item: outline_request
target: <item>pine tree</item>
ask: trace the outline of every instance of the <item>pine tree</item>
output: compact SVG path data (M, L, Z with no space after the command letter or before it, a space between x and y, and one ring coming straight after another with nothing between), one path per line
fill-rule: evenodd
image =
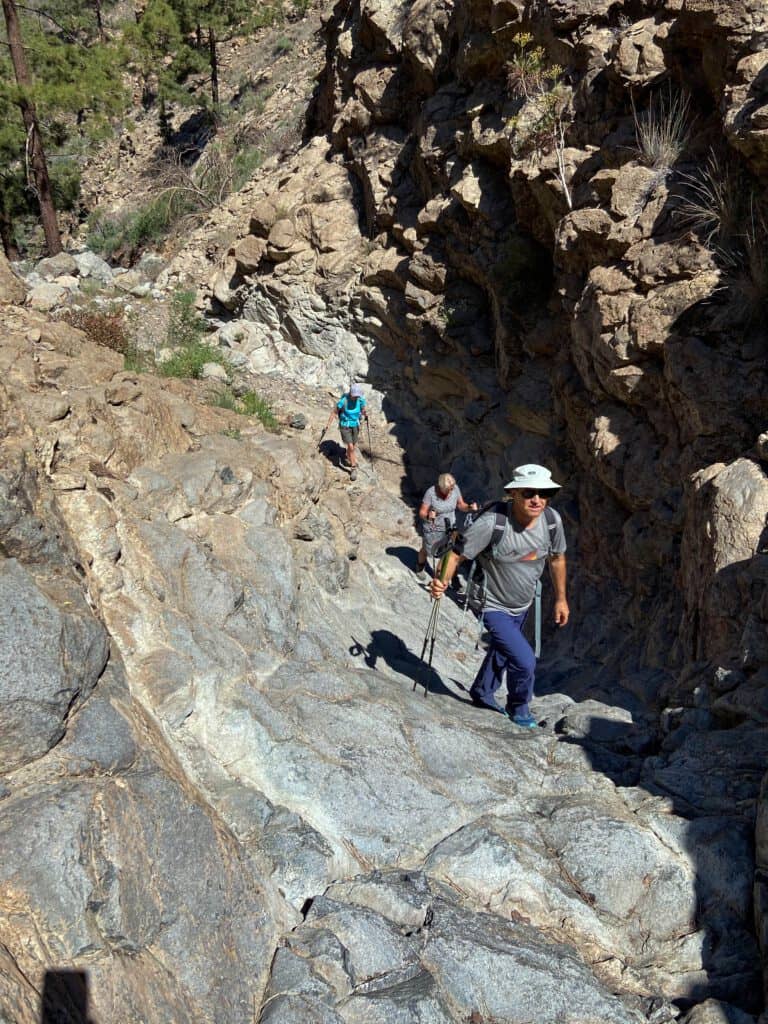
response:
M247 34L258 20L260 9L264 5L248 0L169 0L177 15L182 32L195 38L198 50L206 49L210 71L211 89L211 100L215 109L220 103L219 87L219 60L218 51L220 42L236 34Z
M16 7L13 0L2 0L10 55L17 87L16 99L26 131L26 152L37 196L47 248L50 256L60 252L62 247L48 171L47 163L34 102L32 98L32 80L27 64Z
M122 90L115 80L114 68L121 62L114 46L100 44L95 13L84 18L82 6L71 0L46 0L45 13L23 14L28 9L10 0L2 0L8 36L8 56L0 52L0 236L6 254L15 255L16 224L38 206L49 253L59 251L61 245L56 214L57 204L72 207L77 195L77 167L67 151L75 141L81 149L89 137L103 129L102 116L119 111L124 101ZM23 62L17 66L12 41L18 38ZM47 153L56 156L55 169L49 173Z

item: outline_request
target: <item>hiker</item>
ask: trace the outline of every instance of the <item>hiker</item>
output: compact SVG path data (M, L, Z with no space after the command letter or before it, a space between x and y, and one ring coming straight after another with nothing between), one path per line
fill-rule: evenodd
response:
M436 485L430 486L424 494L418 514L422 524L422 544L417 557L417 573L421 576L425 572L427 557L432 557L447 540L450 533L455 527L455 514L457 507L461 512L476 511L478 507L476 502L466 504L454 477L449 473L443 473L438 478Z
M350 480L354 481L357 476L357 453L356 446L359 434L361 416L368 422L366 403L361 384L352 384L348 392L341 397L330 417L329 424L335 413L339 420L341 438L346 447L346 463L350 468Z
M432 597L440 599L461 561L478 558L485 574L487 588L481 620L491 640L486 655L469 692L474 704L504 713L494 698L506 672L507 683L506 713L515 725L531 729L538 725L529 707L534 691L536 657L522 630L547 560L555 591L554 620L559 627L565 626L570 618L566 595L566 542L561 518L554 509L547 511L550 498L560 487L545 467L530 464L515 468L513 477L504 489L508 500L489 509L475 519L458 539L448 557L443 580L433 579L430 586ZM497 531L497 511L501 520L501 529Z

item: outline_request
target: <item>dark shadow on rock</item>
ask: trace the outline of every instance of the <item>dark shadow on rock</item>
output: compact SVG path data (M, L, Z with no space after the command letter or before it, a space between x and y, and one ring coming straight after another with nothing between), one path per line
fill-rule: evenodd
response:
M46 970L41 999L41 1024L93 1024L88 1013L88 977L85 971L73 969Z
M318 446L318 451L331 463L335 466L340 467L346 452L344 447L332 439L324 439Z
M417 567L418 555L417 547L395 546L385 548L385 553L392 557L398 558L401 563L407 568L415 571Z
M429 647L425 648L424 661L411 651L399 637L387 630L374 630L368 645L364 645L354 637L349 652L354 657L363 656L367 667L376 671L380 660L393 672L407 678L415 684L415 692L421 696L426 690L431 695L448 696L462 703L470 703L445 686L441 676L434 668L428 665ZM465 686L453 679L451 681L463 690ZM439 636L435 645L440 643Z

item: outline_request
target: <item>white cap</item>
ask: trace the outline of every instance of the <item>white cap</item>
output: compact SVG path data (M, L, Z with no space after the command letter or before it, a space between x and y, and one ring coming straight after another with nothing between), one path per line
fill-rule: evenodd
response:
M553 480L550 471L540 465L532 464L527 464L515 468L510 482L505 485L505 490L516 489L539 489L543 491L555 491L562 486Z
M350 388L349 393L351 397L363 397L363 389L362 385L358 384L352 384Z

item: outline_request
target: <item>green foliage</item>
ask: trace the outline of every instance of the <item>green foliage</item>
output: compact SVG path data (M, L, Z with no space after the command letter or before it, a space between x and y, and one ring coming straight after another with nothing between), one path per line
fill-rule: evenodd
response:
M254 10L249 23L252 30L268 27L283 23L285 17L282 5L279 1L275 3L260 3Z
M242 188L262 162L264 154L258 146L242 144L236 140L217 140L208 145L196 164L188 167L176 157L158 162L155 175L159 190L148 202L135 210L118 214L103 214L96 212L89 219L88 246L108 258L132 259L145 247L158 244L181 225L202 217L221 203L227 195Z
M194 341L186 344L179 348L170 359L162 363L159 368L161 375L168 377L200 379L203 367L208 363L225 364L221 351L217 348L201 341Z
M48 161L54 200L59 209L75 209L79 200L79 163L93 141L104 136L109 118L124 109L126 96L114 70L121 57L119 48L113 44L100 42L94 8L69 0L50 0L36 18L21 6L18 11L25 52L33 85L26 98L34 103ZM25 161L26 132L19 107L22 93L15 80L7 49L0 46L0 207L8 236L3 240L12 247L15 242L22 251L29 246L39 211L35 195L27 184Z
M233 159L232 191L239 191L253 176L254 172L260 167L264 159L264 153L259 147L251 145L237 150Z
M295 11L300 17L304 17L307 13L311 5L312 0L293 0L293 6Z
M124 353L124 369L131 372L148 372L155 368L154 359L150 353L140 349L136 346L132 344Z
M210 402L214 406L232 411L240 415L256 417L267 430L275 431L278 427L278 422L270 403L262 397L251 391L247 392L238 398L230 388L221 388L212 395Z
M167 237L173 227L195 208L189 197L178 191L166 190L136 210L113 215L94 212L89 219L87 242L89 247L106 258L121 256L132 258L144 248L158 243Z
M563 69L558 65L546 65L546 52L542 46L532 47L533 37L530 33L518 33L513 38L513 53L506 66L508 88L513 95L527 99L534 95L543 93L562 77Z
M171 298L168 323L166 333L166 343L172 346L185 346L195 344L201 341L206 325L204 320L197 311L195 307L195 291L176 289Z
M241 396L240 402L243 414L257 417L262 424L269 430L276 430L278 426L278 421L270 404L267 400L253 392L247 392Z
M568 99L563 83L564 70L560 65L547 63L545 49L540 46L532 46L533 36L528 33L517 33L512 40L513 50L511 58L506 64L507 86L511 96L519 102L519 111L508 123L514 132L514 148L517 156L532 150L556 147L562 135L561 129Z
M233 104L236 108L238 118L242 113L253 112L258 116L262 114L270 97L274 92L274 87L269 86L263 87L255 87L249 78L245 77L240 82Z
M293 43L287 37L283 36L277 40L274 46L274 53L279 56L289 53L293 47Z
M124 34L132 59L143 80L143 99L146 106L156 98L160 103L160 117L164 115L164 104L171 101L189 105L191 96L182 85L190 73L202 70L205 66L205 57L194 49L189 43L177 12L168 0L149 0L139 21L134 24L126 26Z

